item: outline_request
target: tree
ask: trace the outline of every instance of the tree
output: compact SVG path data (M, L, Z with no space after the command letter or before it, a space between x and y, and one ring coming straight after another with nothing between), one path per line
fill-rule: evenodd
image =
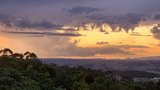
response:
M20 71L13 69L9 69L9 68L7 69L0 69L0 90L32 90L30 89L36 90L40 90L40 86L37 84L40 84L36 81L32 79L27 76L23 75L23 73L19 72Z
M37 55L35 53L31 53L28 51L24 53L25 59L29 59L33 60L37 59Z
M82 81L78 81L74 82L72 89L73 90L89 90L89 86L83 79Z
M11 55L12 58L19 59L23 59L24 55L23 57L23 54L17 53L15 53Z
M10 57L13 53L13 51L8 48L4 48L6 49L0 50L1 57Z
M34 53L30 53L30 57L29 55L30 59L37 59L37 55Z
M93 76L89 75L88 74L85 78L85 82L88 84L93 84L95 81Z
M160 90L160 79L157 84L157 90Z
M30 53L29 51L28 51L24 53L25 59L29 59Z

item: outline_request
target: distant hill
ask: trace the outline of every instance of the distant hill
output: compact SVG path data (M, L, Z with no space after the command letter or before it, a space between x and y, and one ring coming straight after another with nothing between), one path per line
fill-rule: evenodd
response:
M107 71L108 70L117 70L121 71L128 70L136 70L149 72L156 73L160 74L160 59L157 59L160 57L144 57L146 58L126 59L73 59L57 58L44 58L40 60L45 63L50 63L48 64L52 63L56 64L60 66L67 65L71 67L78 66L82 66L86 68L96 69L101 70Z
M160 56L152 56L148 57L136 58L134 59L143 60L160 60Z

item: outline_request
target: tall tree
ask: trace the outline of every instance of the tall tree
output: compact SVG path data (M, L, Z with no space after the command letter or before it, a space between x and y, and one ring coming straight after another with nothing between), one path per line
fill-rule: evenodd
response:
M25 59L37 59L37 55L34 53L32 53L28 51L24 53Z
M17 53L13 53L12 56L12 58L17 58L15 59L20 58L18 59L23 59L24 55L23 57L23 54Z
M8 57L12 55L13 53L13 51L8 48L4 48L6 49L0 50L0 52L1 56L5 56Z

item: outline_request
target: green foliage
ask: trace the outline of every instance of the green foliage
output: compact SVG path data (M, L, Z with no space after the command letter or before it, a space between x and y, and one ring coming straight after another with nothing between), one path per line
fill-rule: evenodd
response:
M1 68L0 71L0 90L31 90L29 89L39 90L40 88L38 84L39 83L29 77L24 75L22 75L24 74L18 71L18 70L6 68Z
M72 87L72 90L89 90L89 86L86 82L82 80L83 81L75 81Z
M117 81L112 73L113 72L107 71L109 72L105 72L98 70L93 70L84 68L80 66L81 67L71 67L73 68L66 66L57 66L54 64L45 64L39 61L36 55L36 54L28 52L28 50L26 53L22 54L12 52L10 49L9 49L0 50L0 90L160 90L160 82L156 83L153 82L137 83L130 81L130 77L128 80Z

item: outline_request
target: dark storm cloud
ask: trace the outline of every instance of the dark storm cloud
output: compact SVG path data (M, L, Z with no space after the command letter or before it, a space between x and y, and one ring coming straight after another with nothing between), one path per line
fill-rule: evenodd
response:
M38 28L42 29L40 28L45 29L62 29L60 28L64 25L57 25L53 23L49 22L51 21L46 20L38 21L39 22L29 20L28 18L23 18L20 20L19 21L17 24L17 27L24 28Z
M66 11L70 12L69 13L74 15L77 14L87 14L92 13L98 11L100 11L100 9L96 8L88 7L80 6L76 6Z
M154 37L159 40L160 40L160 30L158 26L154 26L151 30L151 32L152 32Z
M148 18L151 18L151 15L160 12L160 0L0 0L0 12L2 12L12 14L19 16L24 15L30 17L32 17L38 19L43 19L38 22L30 21L24 22L26 20L22 20L20 24L17 26L21 27L38 28L36 27L43 28L57 28L57 25L53 23L43 21L44 18L49 17L49 21L54 22L58 22L58 24L70 25L74 23L75 22L80 22L80 26L84 26L85 28L84 24L90 21L100 25L104 23L108 23L114 32L115 31L120 31L125 28L126 32L131 29L133 30L136 26L137 27L140 21L144 21ZM156 19L160 19L159 14L158 14L153 17ZM101 29L100 32L105 32L105 30ZM83 17L78 14L83 14L84 16ZM10 26L10 23L7 22L7 25ZM70 15L67 15L69 11ZM31 24L27 23L31 22ZM66 11L63 10L65 9Z
M15 16L14 18L13 16L0 13L0 22L6 25L6 26L11 27L13 22L16 22Z
M105 23L109 24L113 31L121 31L122 29L126 30L127 33L129 29L134 30L135 27L138 26L139 22L146 19L147 16L143 14L135 14L132 13L124 15L112 16L107 16L103 15L105 16L98 15L97 17L97 15L89 16L85 17L90 19L89 20L93 22L101 25L101 24Z
M81 34L75 33L60 33L56 32L58 33L54 32L56 33L50 32L26 32L12 31L1 31L1 32L13 34L20 34L29 35L33 35L38 36L36 35L40 36L38 35L45 36L81 36Z
M107 54L120 54L129 55L133 55L134 53L127 51L114 47L90 47L86 48L78 47L74 44L72 44L68 45L68 46L64 48L54 49L59 52L60 52L59 55L64 56L83 56L81 57L90 56L94 56L98 54L104 55Z
M2 14L1 12L0 17L0 22L9 27L13 27L24 28L28 28L33 29L31 28L42 29L61 29L63 25L57 25L45 19L41 21L33 21L26 17L15 17L10 15Z
M84 12L88 12L89 9L89 12L95 11L96 8L103 8L106 12L106 14L110 14L111 15L116 14L120 15L118 14L135 13L152 13L159 12L160 6L159 7L160 0L0 0L0 7L3 7L8 11L7 9L15 9L19 8L19 10L25 10L21 8L23 8L28 6L29 10L30 9L29 7L33 8L34 11L34 8L39 6L44 7L46 7L51 6L51 11L50 11L51 13L52 9L61 9L63 8L59 8L59 6L64 8L62 9L64 9L73 7L74 6L83 6L79 8L74 10L74 7L73 10L73 11L78 10ZM87 7L88 8L84 8L88 11L83 11L84 9L83 7ZM14 5L15 7L12 7ZM53 14L55 14L54 11ZM94 8L89 8L92 7ZM12 8L10 8L11 6ZM30 11L32 11L31 9ZM47 9L46 11L48 11Z

